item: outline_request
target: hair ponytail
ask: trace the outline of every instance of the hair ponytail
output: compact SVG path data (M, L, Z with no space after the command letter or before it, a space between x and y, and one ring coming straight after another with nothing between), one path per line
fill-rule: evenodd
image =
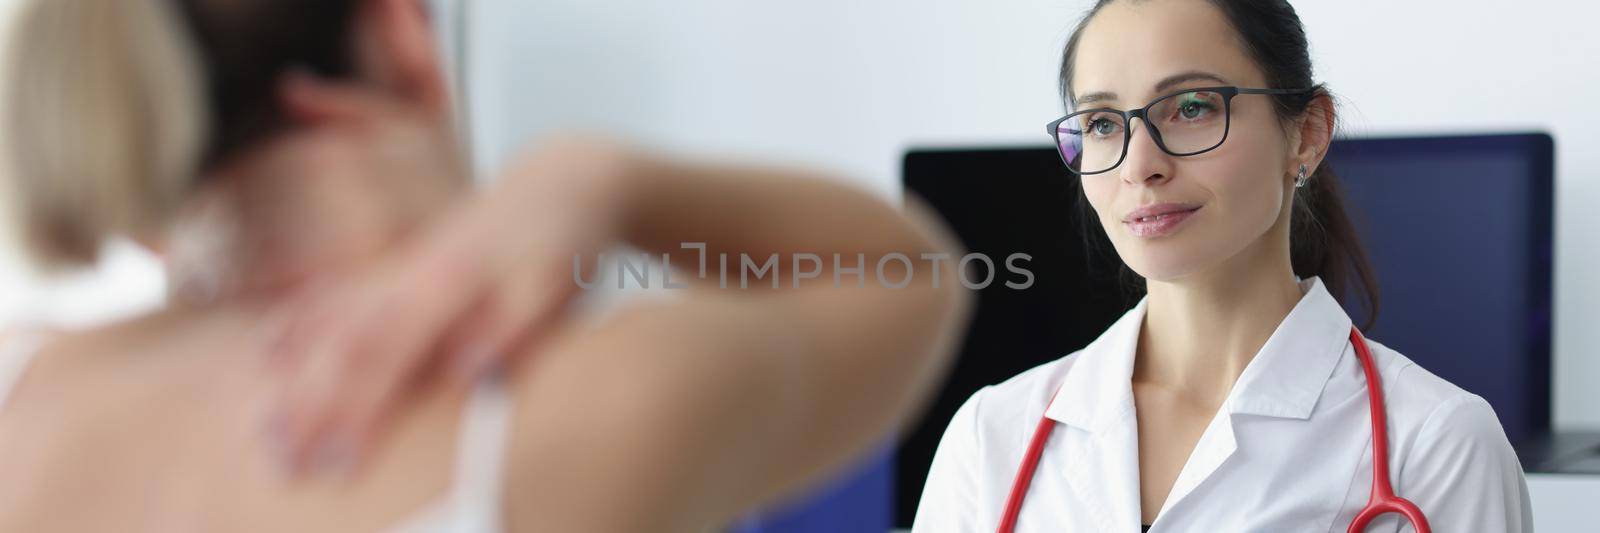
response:
M1370 329L1376 321L1379 305L1376 275L1359 240L1355 227L1344 208L1343 196L1334 170L1326 158L1303 188L1297 189L1296 212L1291 218L1290 240L1292 265L1296 275L1303 277L1319 276L1331 294L1337 297L1352 295L1367 313L1366 323L1360 325L1363 330Z

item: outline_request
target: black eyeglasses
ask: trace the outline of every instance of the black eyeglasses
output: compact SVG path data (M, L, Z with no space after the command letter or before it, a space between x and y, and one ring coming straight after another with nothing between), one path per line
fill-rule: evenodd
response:
M1127 111L1108 108L1099 108L1077 111L1047 124L1047 132L1054 136L1059 154L1069 170L1079 175L1104 173L1117 167L1125 159L1131 135L1129 125L1134 117L1143 120L1156 145L1166 153L1175 156L1192 156L1210 151L1222 145L1229 132L1231 120L1231 99L1240 94L1286 95L1310 93L1313 89L1272 89L1225 87L1207 87L1183 90L1157 99L1143 108Z

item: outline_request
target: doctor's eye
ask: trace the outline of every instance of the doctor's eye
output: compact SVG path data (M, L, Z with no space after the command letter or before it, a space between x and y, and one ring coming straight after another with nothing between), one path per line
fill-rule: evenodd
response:
M1221 94L1207 91L1196 91L1174 95L1164 100L1157 105L1159 111L1158 116L1162 117L1164 121L1171 123L1178 122L1195 123L1210 120L1223 106Z
M1113 120L1102 115L1100 116L1094 116L1089 119L1086 131L1088 135L1095 137L1108 137L1120 134L1120 130L1121 126L1120 121Z

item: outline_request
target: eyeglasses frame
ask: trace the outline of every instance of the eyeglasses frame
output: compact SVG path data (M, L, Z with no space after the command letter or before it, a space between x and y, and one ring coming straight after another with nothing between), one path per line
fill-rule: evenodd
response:
M1047 133L1054 139L1056 152L1070 172L1080 176L1099 174L1114 170L1125 161L1132 138L1132 119L1137 118L1144 122L1154 142L1165 153L1178 158L1202 154L1216 149L1224 144L1231 129L1231 102L1234 97L1241 94L1280 95L1293 95L1313 92L1314 88L1298 89L1245 88L1234 86L1186 88L1157 98L1142 108L1126 111L1110 108L1094 108L1072 112L1047 124ZM1159 131L1148 119L1149 110L1157 104L1180 95L1195 92L1212 92L1222 95L1225 121L1222 138L1214 145L1201 150L1184 153L1175 153L1167 147ZM1059 125L1075 116L1094 112L1107 112L1122 116L1124 126L1122 148L1117 161L1103 171L1081 172L1073 168L1062 152Z

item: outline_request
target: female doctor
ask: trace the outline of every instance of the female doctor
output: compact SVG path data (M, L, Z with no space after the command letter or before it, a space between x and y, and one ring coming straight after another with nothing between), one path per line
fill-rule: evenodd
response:
M1307 42L1298 16L1285 0L1099 0L1073 33L1065 49L1061 78L1064 97L1075 112L1049 128L1097 219L1123 261L1144 281L1147 296L1086 348L975 393L955 414L936 453L916 518L914 533L996 531L1105 532L1305 532L1414 530L1508 532L1531 530L1531 510L1520 466L1489 404L1357 333L1335 296L1350 288L1375 308L1374 280L1342 208L1333 175L1323 162L1336 121L1331 95L1313 80ZM1387 430L1387 439L1374 439L1374 428Z

